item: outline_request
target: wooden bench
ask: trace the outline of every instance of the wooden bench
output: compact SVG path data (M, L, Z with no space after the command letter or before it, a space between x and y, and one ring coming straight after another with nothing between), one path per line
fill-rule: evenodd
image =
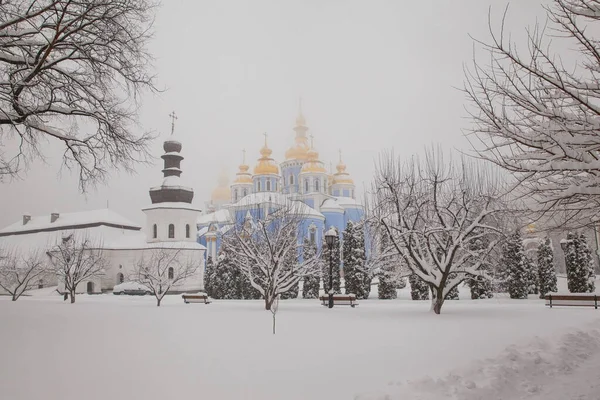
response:
M333 297L334 306L339 305L348 305L353 308L359 304L356 301L356 296L353 294L334 294ZM319 298L323 306L328 306L329 302L329 295L321 295Z
M593 307L598 310L599 300L599 295L592 293L569 293L567 294L555 293L545 295L546 304L545 305L551 308L555 306L572 306Z
M194 303L201 303L208 304L212 303L208 295L204 293L199 293L195 294L183 294L182 297L184 301L185 304Z

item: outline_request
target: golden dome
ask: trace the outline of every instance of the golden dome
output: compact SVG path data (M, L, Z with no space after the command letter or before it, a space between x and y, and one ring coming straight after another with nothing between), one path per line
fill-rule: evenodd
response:
M260 152L261 156L258 160L258 162L254 169L254 175L273 174L279 174L279 167L271 157L272 151L268 146L266 142L266 133L265 135L265 143Z
M236 174L236 178L233 183L236 184L242 184L247 183L251 184L252 182L251 174L248 172L249 168L249 166L245 164L241 164L240 166L239 164L239 170Z
M327 172L322 162L318 159L319 153L313 148L307 151L307 161L302 165L301 173L327 173Z
M306 120L303 115L300 106L296 120L296 125L294 129L296 133L295 140L295 144L286 151L285 156L286 160L308 161L308 152L310 148L306 134L308 129L306 125Z
M229 187L229 181L226 170L222 170L219 176L218 181L218 186L213 190L211 194L211 198L212 202L217 203L229 202L231 198L231 191Z
M350 176L346 171L346 165L342 160L341 153L341 149L340 152L340 158L338 163L336 167L337 172L334 174L332 184L349 184L353 186L354 182L350 177Z

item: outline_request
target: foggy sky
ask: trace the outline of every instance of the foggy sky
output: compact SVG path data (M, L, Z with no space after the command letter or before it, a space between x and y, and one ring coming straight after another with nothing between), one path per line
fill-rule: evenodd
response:
M293 128L300 96L307 123L322 161L336 165L340 147L348 170L357 183L357 192L370 182L374 168L374 160L382 150L393 148L400 156L410 156L432 143L441 143L445 148L470 149L462 131L470 125L464 108L466 96L457 89L464 83L463 65L472 61L473 43L468 34L481 39L488 39L488 10L491 5L493 22L498 25L507 2L495 0L411 1L227 1L219 0L185 1L165 0L157 13L154 38L149 49L154 54L157 83L166 92L144 96L140 119L141 127L161 135L152 146L156 160L154 166L139 166L136 176L114 172L108 183L84 195L78 192L76 176L65 172L59 175L61 148L50 141L46 146L47 163L35 162L21 180L0 184L0 227L19 220L22 214L43 215L54 211L69 212L108 207L141 224L145 221L141 208L149 204L148 188L161 184L162 141L170 134L169 113L174 110L178 116L175 129L183 144L182 179L195 190L194 204L203 210L222 168L227 167L231 181L241 160L241 148L247 149L247 163L253 168L266 131L276 161L283 161L285 151L293 142ZM510 5L507 28L518 42L522 37L525 27L545 18L538 1L521 0Z

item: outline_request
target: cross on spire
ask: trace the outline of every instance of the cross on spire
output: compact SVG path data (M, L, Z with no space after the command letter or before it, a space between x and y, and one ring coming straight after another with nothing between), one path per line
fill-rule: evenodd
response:
M309 136L311 141L311 149L314 148L314 137L311 133Z
M242 150L243 157L242 164L245 164L246 156L246 151L247 150L243 149Z
M175 120L178 119L178 118L173 110L169 115L170 118L171 116L172 124L172 129L171 133L172 135L174 134Z
M267 136L268 136L266 132L263 133L263 134L265 138L264 141L265 148L267 145Z
M341 164L342 160L342 151L343 150L339 149L339 161Z

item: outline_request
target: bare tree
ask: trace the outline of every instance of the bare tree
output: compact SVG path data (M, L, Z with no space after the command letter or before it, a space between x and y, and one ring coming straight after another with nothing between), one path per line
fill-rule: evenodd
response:
M49 272L48 266L43 258L43 256L35 252L26 255L16 251L2 251L0 248L0 287L11 295L12 301L16 301L21 295L37 286L39 279Z
M504 13L501 26L496 31L490 22L490 38L488 42L476 41L486 54L485 62L474 60L472 68L465 71L466 81L464 90L472 106L469 111L474 123L470 137L480 156L510 171L517 179L517 187L522 189L521 195L531 201L530 207L552 222L579 227L597 222L596 215L600 202L600 49L598 45L600 21L600 2L596 0L553 0L551 5L545 6L547 23L527 29L527 45L525 51L517 46L505 32L504 27L508 9ZM555 44L561 44L566 51L556 53Z
M448 293L470 275L482 274L479 268L496 245L498 239L491 240L487 248L475 248L470 244L485 235L499 236L501 232L491 223L494 215L499 210L498 199L500 195L496 181L488 169L462 159L460 163L446 162L441 151L427 151L424 161L414 158L404 164L390 153L382 157L375 177L373 199L369 208L370 218L378 221L387 233L391 245L411 271L430 286L433 294L432 309L438 315Z
M233 227L223 237L222 245L231 247L237 250L239 256L237 265L241 272L248 277L252 286L259 291L265 301L265 310L271 310L273 303L281 295L296 287L304 277L315 276L320 273L319 263L320 253L299 262L298 258L301 238L301 225L304 217L302 210L304 204L293 201L289 201L285 204L274 205L275 209L265 217L253 219L247 218L244 224ZM290 263L289 259L295 259L296 263Z
M181 249L158 248L149 251L149 256L142 256L137 263L132 279L142 284L148 288L157 301L157 306L160 306L163 297L170 291L173 286L184 282L195 274L200 266L199 261L183 254Z
M64 282L64 292L69 294L71 303L75 303L75 298L78 287L82 282L89 281L104 274L107 263L102 253L102 248L101 244L93 244L89 238L83 236L79 237L74 234L62 238L61 243L57 245L47 253L55 270L60 282Z
M143 88L154 90L153 78L148 71L152 61L146 47L151 34L155 4L149 0L5 0L0 3L0 176L13 176L20 172L31 159L43 157L43 140L57 140L64 146L63 165L78 170L80 187L84 191L86 186L105 179L109 168L123 168L130 171L134 163L147 160L150 134L134 135L130 126L136 120L138 95ZM8 139L17 144L10 149L5 148Z

